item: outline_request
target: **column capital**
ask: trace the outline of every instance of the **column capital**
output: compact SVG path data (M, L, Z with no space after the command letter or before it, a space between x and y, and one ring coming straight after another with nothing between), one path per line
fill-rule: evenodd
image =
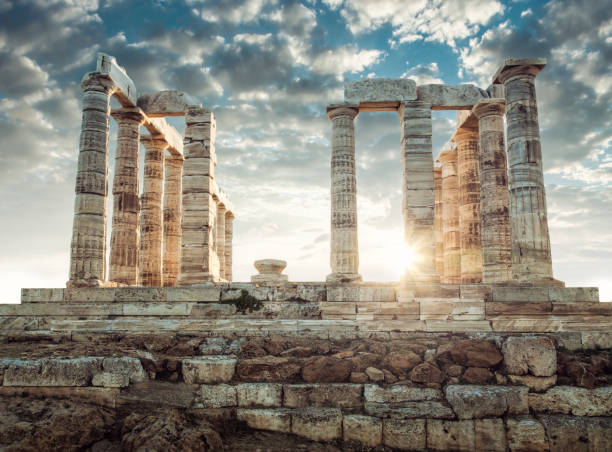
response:
M452 163L457 161L457 150L456 148L454 149L450 149L442 151L439 155L437 159L437 161L441 163L441 164Z
M505 59L503 64L494 75L493 79L493 83L501 83L505 84L510 78L517 76L532 76L534 77L546 66L547 62L546 58L529 58L527 59Z
M479 119L486 116L495 115L503 115L505 110L505 99L501 98L492 98L488 99L484 99L477 102L473 108L472 111Z
M105 74L98 72L89 72L84 75L81 81L80 85L83 91L102 91L112 95L118 88L110 78Z
M117 122L126 121L134 121L142 124L147 116L144 113L140 108L136 107L129 107L113 110L111 111L111 115Z
M168 147L168 143L163 136L157 136L145 135L141 136L140 140L143 145L148 148L158 148L165 149Z
M336 117L341 116L349 116L352 120L358 115L359 111L359 106L356 104L344 103L342 104L332 104L327 106L327 118L332 120Z
M465 141L474 140L478 140L479 136L479 132L477 127L459 127L455 132L452 138L453 143L454 141L458 145Z

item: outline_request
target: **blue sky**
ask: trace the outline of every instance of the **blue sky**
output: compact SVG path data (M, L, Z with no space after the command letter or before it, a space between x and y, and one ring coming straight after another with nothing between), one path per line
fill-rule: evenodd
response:
M239 280L247 280L255 271L251 263L258 258L280 258L288 261L287 273L292 280L322 280L329 271L329 172L331 124L325 118L325 105L342 100L343 83L367 77L406 77L421 83L473 83L485 89L504 57L547 57L548 65L536 79L555 276L571 285L600 285L603 299L612 300L612 112L612 11L605 0L553 0L546 2L480 0L342 1L229 0L221 2L194 0L169 1L87 0L0 0L0 194L0 245L0 302L17 302L20 287L63 286L67 278L80 112L80 78L94 68L97 51L113 54L127 70L141 93L174 88L190 93L215 112L217 119L217 177L236 207L234 275ZM397 280L401 270L397 253L402 235L400 200L399 118L393 112L361 114L356 120L359 229L361 272L366 280ZM454 112L434 112L434 155L450 137L454 126ZM114 157L115 127L112 123L110 150ZM182 130L180 119L170 121Z

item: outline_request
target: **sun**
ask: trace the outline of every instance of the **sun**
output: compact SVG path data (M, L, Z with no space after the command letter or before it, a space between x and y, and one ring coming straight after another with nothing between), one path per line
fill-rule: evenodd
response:
M419 260L420 256L419 255L414 248L404 243L403 244L395 248L394 255L393 259L396 267L400 269L401 273L402 273L413 268Z

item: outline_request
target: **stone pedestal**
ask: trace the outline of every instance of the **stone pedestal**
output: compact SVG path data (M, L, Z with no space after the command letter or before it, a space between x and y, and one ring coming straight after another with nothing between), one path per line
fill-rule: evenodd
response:
M215 251L219 261L219 275L221 279L225 279L225 220L227 211L224 205L219 203L217 206L216 240L215 245Z
M340 281L344 282L362 280L358 272L359 262L357 223L357 210L356 187L354 126L354 119L358 113L358 109L348 105L328 106L327 115L332 122L331 190L331 256L330 260L332 273L327 277L328 282Z
M435 257L436 269L442 281L444 280L444 244L443 221L442 183L442 166L438 166L434 168L434 229L435 251Z
M233 278L232 264L233 258L233 226L234 216L231 212L227 212L225 218L225 259L224 276L227 281L231 282Z
M183 158L178 156L165 157L165 178L164 195L163 226L163 286L175 286L177 282L180 265L181 239L182 191L182 178Z
M110 251L109 281L127 285L136 285L138 280L138 262L139 246L138 231L140 206L139 201L138 162L140 142L139 128L145 118L139 108L126 108L111 112L117 123L117 145L112 192L113 192L113 212Z
M480 163L481 197L481 230L483 269L483 283L489 283L503 282L512 280L512 269L510 243L510 225L506 158L503 117L505 106L505 99L488 99L477 102L473 110L479 121Z
M435 269L434 218L434 186L432 144L432 125L430 105L419 101L401 102L399 110L402 132L401 140L403 175L402 181L405 242L412 250L415 256L415 263L407 270L402 280L413 282L439 282L439 276Z
M259 274L251 277L251 282L269 285L273 285L282 284L288 281L288 276L281 273L287 267L287 262L283 260L273 259L262 259L254 262L254 266L258 270Z
M458 185L457 166L457 153L456 149L449 149L444 151L439 155L438 160L442 166L442 218L443 240L444 274L442 282L449 284L459 284L461 281L461 249L459 225Z
M116 87L107 78L98 73L87 73L80 84L83 90L83 109L75 192L76 193L71 248L71 254L68 286L103 286L106 279L106 211L109 121L110 97Z
M168 143L162 138L146 136L140 139L145 148L143 192L141 203L140 238L139 269L139 286L162 286L163 282L162 263L163 221L162 201L163 195L164 163L164 152Z
M543 178L541 148L535 87L535 77L546 64L546 59L509 60L506 61L494 78L493 83L503 83L505 87L509 174L512 264L513 279L522 282L549 281L553 284L551 254L544 183Z

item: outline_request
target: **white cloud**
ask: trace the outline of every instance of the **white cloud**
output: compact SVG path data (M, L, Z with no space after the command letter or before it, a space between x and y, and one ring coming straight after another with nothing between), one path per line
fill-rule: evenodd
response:
M414 80L418 84L442 84L444 83L440 76L440 71L437 62L433 62L429 64L421 64L414 66L410 68L401 75L400 78L405 78Z
M521 18L528 16L533 14L533 12L531 8L529 8L521 12Z
M340 76L346 72L356 73L360 72L376 63L380 60L384 53L383 51L374 49L368 50L357 50L350 45L327 50L315 56L312 61L310 68L313 73L318 74L333 74Z

